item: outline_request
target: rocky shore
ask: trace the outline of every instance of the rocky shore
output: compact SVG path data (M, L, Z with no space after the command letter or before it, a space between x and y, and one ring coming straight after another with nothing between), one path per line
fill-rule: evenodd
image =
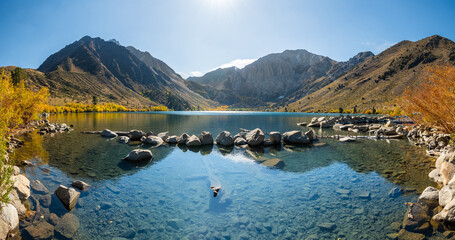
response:
M19 232L33 239L50 239L57 235L66 238L70 238L77 229L79 224L76 216L68 212L61 218L55 214L50 212L48 208L51 204L52 200L52 195L46 187L38 180L31 181L21 172L21 168L33 166L33 163L26 161L22 161L13 166L13 173L11 179L14 183L12 191L8 194L10 201L8 204L1 203L0 216L0 239L20 239ZM71 131L72 127L65 124L51 123L47 120L40 120L32 122L23 128L14 131L12 136L8 138L6 158L9 163L9 156L18 148L23 146L24 142L18 138L14 137L38 129L40 134L53 134ZM68 210L73 209L79 193L75 193L76 190L67 188L65 189L56 191L55 195ZM85 183L78 181L75 186L84 186ZM31 192L37 193L32 197Z

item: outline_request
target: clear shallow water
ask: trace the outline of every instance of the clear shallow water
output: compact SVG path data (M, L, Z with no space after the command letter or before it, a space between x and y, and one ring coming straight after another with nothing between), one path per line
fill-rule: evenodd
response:
M296 126L297 122L310 121L314 114L288 113L210 113L176 112L172 113L111 113L54 115L50 120L75 125L75 131L51 136L32 135L28 137L28 144L17 152L17 159L33 159L40 166L24 169L30 179L38 179L53 192L60 184L69 185L74 179L82 179L93 186L90 190L82 193L77 206L72 212L80 218L81 226L76 235L75 239L109 239L119 236L138 239L291 239L313 237L321 239L382 239L392 230L386 230L392 222L401 222L406 210L405 202L416 201L416 192L393 199L388 197L388 193L393 187L414 188L421 192L430 183L426 174L433 164L420 150L416 149L406 141L375 141L367 140L349 144L343 144L331 139L320 139L317 146L303 147L263 148L248 150L238 148L222 149L215 147L191 149L175 147L165 147L153 148L154 160L144 166L136 166L120 161L128 152L142 146L122 144L93 135L84 135L79 131L109 129L123 131L134 129L158 132L167 131L178 136L182 133L197 134L204 130L209 131L215 136L222 130L227 130L234 134L241 128L251 129L259 126L264 132L308 129ZM280 158L285 164L280 170L261 165L261 160ZM56 200L52 203L50 211L61 215L66 212ZM209 186L223 186L218 197L213 198ZM331 230L322 229L319 225L336 224ZM326 130L323 135L334 134L334 130ZM370 193L370 198L360 198L366 193Z

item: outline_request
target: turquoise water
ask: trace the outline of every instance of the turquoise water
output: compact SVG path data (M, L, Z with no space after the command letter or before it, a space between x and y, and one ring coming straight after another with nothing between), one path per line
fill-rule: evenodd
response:
M120 160L132 150L143 147L137 144L122 144L94 135L81 134L80 131L108 129L122 131L138 129L157 133L167 131L172 135L179 135L184 132L197 135L202 131L211 131L215 138L221 130L229 130L234 136L240 128L250 129L258 127L267 132L274 131L307 130L307 128L295 126L297 122L310 121L312 117L322 115L295 113L249 113L170 112L166 113L121 113L69 114L53 115L50 120L75 125L73 132L43 136L33 134L25 138L29 144L17 152L17 158L35 161L38 166L24 169L30 179L39 179L52 193L60 184L68 185L75 179L83 180L93 186L89 190L82 193L77 206L72 212L79 218L81 225L74 239L110 239L117 237L136 239L319 239L384 239L386 234L394 232L388 229L391 223L402 221L406 208L405 202L416 201L417 193L430 184L426 174L434 163L405 140L385 141L366 140L344 145L332 139L320 139L315 146L244 149L238 148L220 149L215 146L192 149L168 146L153 148L154 161L142 166L131 165ZM394 187L408 188L411 192L396 198L390 198L387 193ZM280 159L285 164L281 169L264 166L261 162L268 159ZM66 212L58 201L53 201L49 211L61 216ZM214 199L209 186L222 186L219 195ZM324 135L338 133L330 129L323 131Z

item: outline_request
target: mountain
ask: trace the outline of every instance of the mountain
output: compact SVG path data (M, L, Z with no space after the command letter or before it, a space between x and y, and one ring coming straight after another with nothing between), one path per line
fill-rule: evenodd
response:
M45 60L37 70L29 70L31 85L49 87L52 96L56 98L63 98L69 101L83 101L90 100L95 94L101 101L110 102L116 102L128 105L136 105L163 104L176 110L185 109L190 109L198 107L205 108L215 106L214 102L202 97L188 88L182 78L163 62L153 57L147 52L142 52L132 47L123 47L116 40L106 41L100 38L92 38L87 36L65 47Z
M360 54L346 62L337 62L327 57L314 54L304 50L287 50L283 52L271 54L263 57L241 69L233 67L224 69L218 69L208 73L201 77L191 77L187 79L187 84L190 88L204 96L225 104L236 106L253 107L275 103L281 104L294 98L311 93L323 87L333 81L338 76L349 70L373 54L370 52Z
M341 107L345 109L351 109L355 106L361 110L374 109L387 109L393 107L395 101L403 92L408 87L417 87L425 81L428 67L448 64L455 65L455 43L448 39L436 35L415 42L407 41L403 41L391 47L374 57L370 57L350 70L338 76L334 81L320 89L291 103L287 106L287 110L310 111L337 109Z

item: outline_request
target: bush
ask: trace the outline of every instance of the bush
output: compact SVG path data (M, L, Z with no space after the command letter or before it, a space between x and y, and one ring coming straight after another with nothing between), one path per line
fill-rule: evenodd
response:
M417 87L405 89L402 97L399 101L399 104L406 115L418 123L440 127L441 128L448 133L455 133L455 66L439 66L428 68L426 77L427 83Z

